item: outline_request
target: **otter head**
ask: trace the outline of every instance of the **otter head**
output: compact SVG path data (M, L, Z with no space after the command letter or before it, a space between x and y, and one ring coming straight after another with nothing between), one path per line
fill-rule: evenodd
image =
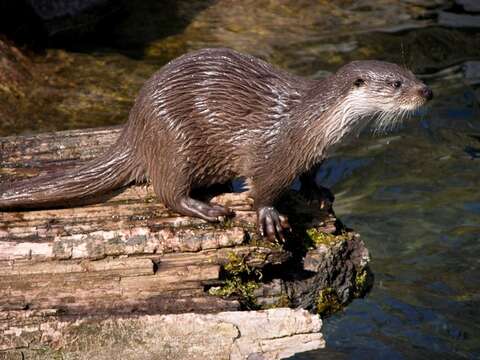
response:
M400 124L404 117L425 104L433 98L433 92L410 71L395 64L381 61L368 60L370 61L353 61L340 68L336 73L323 83L324 92L318 93L320 97L330 99L331 110L322 125L327 139L327 144L337 143L348 134L358 134L369 124L374 133L383 132ZM324 93L328 91L328 97Z
M402 117L406 114L417 109L425 104L433 98L433 92L410 71L395 64L381 61L368 60L370 61L354 61L342 67L335 75L336 79L341 79L341 83L347 87L350 111L355 112L360 115L376 115L382 118L396 116Z

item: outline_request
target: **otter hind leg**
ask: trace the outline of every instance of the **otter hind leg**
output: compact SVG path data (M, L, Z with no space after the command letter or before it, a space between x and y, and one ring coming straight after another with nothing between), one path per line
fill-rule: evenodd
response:
M149 154L151 159L148 168L148 172L155 192L160 201L164 203L169 209L185 216L190 216L200 218L207 221L214 222L219 221L221 217L229 217L233 215L232 211L226 207L215 204L209 204L191 197L192 187L192 172L195 170L182 157L178 155L174 147L165 147L160 144L157 151ZM160 161L154 161L159 158L163 160Z
M163 176L152 176L153 189L158 197L169 209L177 212L182 215L197 217L204 220L214 222L219 221L219 217L228 217L233 215L233 212L229 209L227 207L215 204L208 204L202 201L194 199L190 196L190 185L186 182L181 182L180 179L185 179L188 177L180 175L176 176L170 172L169 174L176 179L166 178ZM173 185L175 186L167 186L167 184Z
M233 211L223 206L215 204L208 204L198 200L192 198L188 196L184 196L174 203L169 206L171 209L176 211L183 215L191 216L200 218L207 221L213 222L217 222L222 217L230 217L234 215Z

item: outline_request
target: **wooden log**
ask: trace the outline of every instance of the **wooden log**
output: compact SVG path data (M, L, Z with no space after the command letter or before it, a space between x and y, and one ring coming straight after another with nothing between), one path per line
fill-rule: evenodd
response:
M157 201L150 185L136 185L99 197L95 203L71 208L12 212L0 212L0 334L0 355L14 352L20 347L26 347L28 351L41 347L54 351L57 340L45 335L43 328L51 328L63 336L78 321L102 329L106 326L121 327L118 322L137 324L159 314L212 313L250 308L261 309L286 306L299 307L326 314L336 311L357 296L362 296L369 287L368 252L358 235L342 226L330 208L322 209L315 203L309 204L294 191L278 204L282 211L289 215L293 229L284 246L268 243L258 237L255 230L255 214L248 193L218 195L212 201L228 205L237 215L226 223L213 224L173 213ZM113 144L119 133L118 128L108 129L79 130L0 139L0 181L6 183L71 166L78 162L93 158ZM283 340L270 338L256 348L283 348ZM297 342L308 341L310 335L293 331L291 335ZM243 354L246 345L239 340L236 351Z

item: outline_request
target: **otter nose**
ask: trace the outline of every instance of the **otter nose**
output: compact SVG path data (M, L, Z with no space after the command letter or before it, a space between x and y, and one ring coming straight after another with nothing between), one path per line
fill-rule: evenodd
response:
M433 92L429 87L425 86L421 88L419 92L421 93L419 94L427 100L431 100L433 97Z

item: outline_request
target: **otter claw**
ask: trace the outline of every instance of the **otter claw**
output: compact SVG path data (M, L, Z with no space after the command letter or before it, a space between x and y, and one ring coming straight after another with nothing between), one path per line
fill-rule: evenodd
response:
M258 210L257 215L257 222L258 230L261 236L272 242L280 241L281 243L285 242L284 234L283 233L285 229L290 229L290 226L286 217L282 215L280 215L276 209L272 207L263 207Z
M290 223L289 225L288 218L286 216L279 214L280 224L283 229L287 229L290 233L292 231L291 228Z
M210 204L210 209L207 211L209 216L214 217L215 217L220 221L222 221L222 219L226 219L235 216L234 212L230 209L226 207L220 205L214 204Z

